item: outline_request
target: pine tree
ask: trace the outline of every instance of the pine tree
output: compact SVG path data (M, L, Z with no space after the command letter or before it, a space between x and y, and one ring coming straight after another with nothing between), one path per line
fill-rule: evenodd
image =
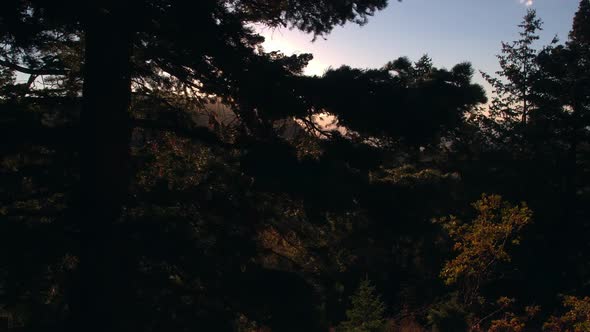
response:
M588 60L590 56L590 1L582 0L574 18L572 29L569 35L569 40L563 45L548 48L541 53L538 61L540 65L542 79L539 85L542 105L543 109L542 120L554 122L555 139L562 141L562 145L569 145L570 166L575 166L576 150L578 146L588 139L586 127L590 124L590 64ZM576 170L572 168L567 172L574 174Z
M574 17L572 30L569 35L570 40L573 42L585 44L590 44L590 0L581 0L579 6L578 10Z
M590 123L590 1L582 0L574 17L572 29L569 35L569 40L563 45L548 48L540 54L538 60L540 67L541 79L538 84L539 98L539 115L537 119L540 135L544 146L552 147L551 158L559 157L559 163L562 182L561 209L561 217L564 222L561 230L570 236L578 236L582 239L586 233L581 231L584 218L579 214L580 200L580 189L585 187L586 178L583 173L587 166L583 157L584 149L590 141L590 135L587 129Z
M517 26L521 29L519 39L510 43L503 42L501 53L497 56L501 70L496 72L497 77L481 72L483 76L493 88L496 95L493 99L489 111L492 130L497 133L504 133L504 139L514 137L515 131L519 131L519 135L522 135L522 131L526 126L531 112L535 106L533 100L533 89L538 73L538 67L536 60L538 52L532 45L539 39L538 31L542 29L542 21L537 18L536 10L528 10L523 21Z
M384 326L385 322L384 317L385 309L385 305L376 292L376 288L371 283L369 278L362 280L355 294L351 296L351 308L346 311L347 320L341 323L339 327L339 331L348 332L367 332L380 331Z
M132 177L130 147L132 125L129 113L133 90L152 87L166 76L171 79L177 92L192 90L195 94L223 95L228 100L240 101L240 110L254 118L264 110L256 98L261 92L251 90L256 87L261 90L278 79L265 79L266 85L257 85L253 80L264 80L261 74L270 67L277 78L289 76L294 70L284 63L273 62L272 56L259 54L259 45L265 40L252 29L251 23L260 23L269 26L290 26L317 35L328 34L334 26L352 22L364 24L369 16L388 5L386 0L334 1L329 0L315 1L211 0L196 1L140 0L134 1L11 0L0 3L0 66L18 71L27 70L32 75L63 75L63 64L39 52L54 36L75 35L74 41L84 40L83 78L82 109L80 116L80 136L70 140L80 142L80 196L77 210L80 247L79 288L74 292L69 304L72 330L101 331L131 330L122 309L132 296L124 268L130 267L117 247L118 219L128 196L129 181ZM40 55L41 60L11 56L23 48L27 55ZM303 65L307 61L296 61Z

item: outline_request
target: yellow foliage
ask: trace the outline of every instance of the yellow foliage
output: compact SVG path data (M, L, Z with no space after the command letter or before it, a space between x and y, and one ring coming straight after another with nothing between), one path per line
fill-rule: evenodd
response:
M590 332L590 297L578 298L574 296L565 296L563 302L564 307L569 308L569 310L559 317L553 316L543 325L543 331L554 332Z
M518 245L520 241L520 232L532 219L532 212L525 203L514 206L502 200L501 196L483 194L480 200L472 204L477 213L475 218L471 222L465 223L454 216L450 216L437 220L445 229L453 243L452 248L456 255L453 259L446 262L440 274L446 284L454 284L460 281L471 284L467 287L472 291L477 291L481 282L488 280L495 266L500 262L509 262L511 258L507 250L509 245Z

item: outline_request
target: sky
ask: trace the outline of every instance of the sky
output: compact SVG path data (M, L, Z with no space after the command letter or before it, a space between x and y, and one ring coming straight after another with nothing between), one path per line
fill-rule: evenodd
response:
M312 42L313 36L294 30L260 28L260 32L266 39L264 46L266 51L279 50L286 54L301 53L311 53L315 56L304 73L308 75L320 75L329 67L338 67L345 64L356 68L376 68L401 56L407 56L415 62L424 54L428 54L433 60L434 66L450 68L457 63L468 61L472 63L476 71L482 70L489 73L499 70L496 54L500 53L502 41L508 42L518 39L519 25L528 8L536 9L539 18L544 22L540 45L548 44L557 35L561 41L565 41L571 26L573 17L578 7L579 0L405 0L401 2L390 0L386 9L375 14L366 25L361 26L351 23L334 29L325 39L319 38ZM474 80L490 90L480 75L476 73Z

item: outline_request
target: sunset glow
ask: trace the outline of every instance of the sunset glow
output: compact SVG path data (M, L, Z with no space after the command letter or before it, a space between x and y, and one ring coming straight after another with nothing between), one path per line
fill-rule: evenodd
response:
M313 53L309 46L311 46L309 42L305 42L301 43L285 34L285 30L277 29L272 30L268 29L263 29L259 32L265 37L265 42L262 44L266 52L279 51L287 55L307 53ZM304 72L305 75L313 76L316 75L321 76L329 66L329 65L322 62L316 58L314 53L314 59L309 63Z
M519 22L527 9L535 9L544 23L540 43L545 45L556 35L563 40L567 38L571 20L577 7L577 1L533 0L509 0L484 2L465 0L455 0L443 3L424 0L394 2L383 11L374 16L367 25L359 26L352 24L336 28L324 39L320 37L313 41L313 36L296 30L259 28L259 32L266 38L264 46L267 51L281 51L286 54L303 53L312 53L314 57L305 71L306 75L320 75L329 67L336 68L344 64L359 68L379 68L389 61L401 56L407 56L414 61L424 54L428 54L433 60L435 66L450 68L459 61L469 60L477 71L493 73L499 69L496 58L501 42L513 40L516 36L513 26L515 22ZM477 73L474 78L490 92L490 87Z
M198 0L87 1L82 7L72 1L0 0L0 327L0 331L120 332L124 331L301 332L380 332L587 331L590 324L590 35L590 0Z

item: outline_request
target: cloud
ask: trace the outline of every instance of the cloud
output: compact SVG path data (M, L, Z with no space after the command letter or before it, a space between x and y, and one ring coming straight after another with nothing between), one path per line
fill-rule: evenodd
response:
M528 7L528 6L532 6L533 4L533 0L520 0L520 3Z

